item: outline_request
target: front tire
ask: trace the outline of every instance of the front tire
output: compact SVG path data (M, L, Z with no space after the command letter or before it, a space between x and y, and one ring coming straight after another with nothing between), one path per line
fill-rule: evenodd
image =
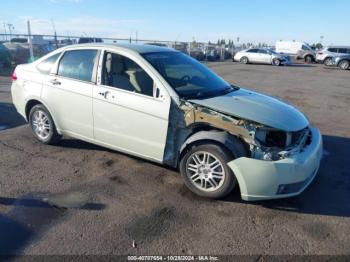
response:
M276 66L280 66L281 65L281 61L279 59L275 58L274 60L273 58L272 64Z
M60 136L57 132L56 127L52 118L49 112L46 108L46 107L41 104L38 104L33 107L30 111L29 116L29 122L32 129L32 131L36 139L45 144L54 144L58 142L60 140Z
M329 57L323 60L325 61L323 62L325 66L331 66L332 64L332 58Z
M343 60L341 61L340 61L338 65L340 69L345 70L349 69L350 65L349 61L347 60Z
M216 199L221 198L229 194L237 184L237 181L233 172L227 165L228 162L234 159L233 155L226 149L216 144L201 144L203 145L192 146L191 149L186 152L180 163L180 172L184 179L185 184L191 191L200 196Z

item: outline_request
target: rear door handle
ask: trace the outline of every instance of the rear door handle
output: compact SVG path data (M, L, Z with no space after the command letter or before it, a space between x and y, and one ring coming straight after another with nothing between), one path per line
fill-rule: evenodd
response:
M61 85L61 82L56 79L53 79L49 81L51 84L56 85Z

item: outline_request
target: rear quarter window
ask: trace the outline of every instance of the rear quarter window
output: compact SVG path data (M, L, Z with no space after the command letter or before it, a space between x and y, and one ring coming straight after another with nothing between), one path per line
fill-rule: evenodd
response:
M62 53L58 53L56 54L51 56L41 62L37 65L37 69L38 69L40 73L47 74L49 74L50 73L53 66L61 54Z
M92 74L94 67L97 55L97 50L75 50L73 51L66 51L63 56L63 57L60 61L58 71L58 75L61 76L78 80L85 81L92 81Z
M338 53L347 53L347 49L345 48L339 48L338 51Z

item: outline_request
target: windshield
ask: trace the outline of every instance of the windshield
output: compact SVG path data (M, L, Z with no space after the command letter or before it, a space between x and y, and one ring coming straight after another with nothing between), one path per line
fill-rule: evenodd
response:
M194 59L180 52L159 52L157 53L149 53L143 54L143 57L158 71L181 98L204 98L216 96L236 90L232 86L202 64Z
M279 54L279 53L271 49L265 49L272 54Z

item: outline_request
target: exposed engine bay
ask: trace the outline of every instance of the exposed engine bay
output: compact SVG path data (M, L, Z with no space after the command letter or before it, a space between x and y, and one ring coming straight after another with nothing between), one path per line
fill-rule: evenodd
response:
M233 135L238 137L247 144L252 158L269 161L274 161L286 158L302 151L305 146L310 143L311 139L309 126L299 131L293 132L288 132L265 126L261 124L248 120L239 118L218 112L209 108L188 102L184 102L180 107L184 112L184 119L187 127L197 123L204 123L209 125L214 128L224 130Z

